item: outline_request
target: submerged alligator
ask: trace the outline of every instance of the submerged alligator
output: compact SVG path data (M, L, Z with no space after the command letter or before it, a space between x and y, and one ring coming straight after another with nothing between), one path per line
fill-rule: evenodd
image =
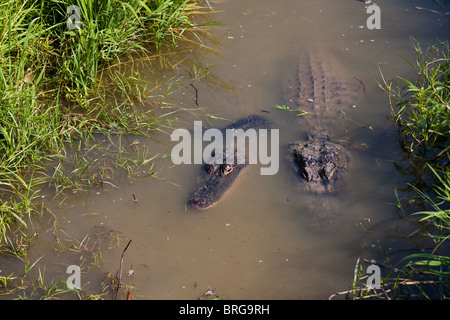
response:
M349 158L345 149L343 146L331 140L328 135L324 135L320 132L315 133L308 131L306 141L292 143L288 145L288 160L294 163L294 169L304 182L308 190L319 194L325 192L330 194L339 191L343 185L343 181L342 174L347 167Z
M222 163L203 164L198 179L198 184L188 200L188 205L197 209L207 209L218 202L233 183L241 171L247 164L247 161L243 164L238 163L236 150L234 150L235 158L233 163L226 163L226 152L223 152L223 159ZM252 128L268 128L271 124L270 120L265 117L257 115L251 115L235 122L222 129L223 133L229 129L239 129L246 130Z
M348 164L348 155L344 147L340 144L332 141L328 130L339 116L341 110L347 109L355 103L356 97L355 93L358 89L355 83L345 82L333 74L329 66L324 67L324 59L307 55L300 59L298 71L294 78L285 87L286 104L299 109L307 115L302 125L308 129L306 139L288 144L286 152L290 163L294 165L298 175L308 190L320 195L332 194L338 191L343 180L342 175ZM191 207L198 209L207 209L219 201L225 192L232 184L246 164L225 164L225 155L223 164L204 164L198 178L198 185L192 194L188 202ZM232 129L266 128L270 126L270 122L267 118L256 115L252 115L228 126L221 130Z
M358 87L355 81L343 79L342 72L331 69L337 65L328 63L330 58L314 55L305 54L300 60L298 69L294 79L286 85L287 90L285 94L286 104L299 109L304 116L300 119L301 125L307 128L306 137L302 140L288 144L287 152L288 160L294 167L307 190L311 191L317 194L331 194L340 190L344 184L342 176L349 162L349 157L345 147L336 141L332 141L330 132L339 116L341 111L348 110L356 103Z

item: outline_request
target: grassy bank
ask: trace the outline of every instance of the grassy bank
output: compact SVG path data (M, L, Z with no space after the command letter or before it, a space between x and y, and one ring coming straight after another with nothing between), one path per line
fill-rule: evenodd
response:
M416 253L402 257L395 265L390 265L379 264L382 271L381 288L377 290L369 290L366 283L368 276L365 269L373 262L369 261L358 261L355 271L355 279L353 288L349 293L358 298L407 299L448 299L450 295L450 252L448 244L450 237L450 49L449 43L441 43L424 49L415 41L416 61L407 61L418 76L412 79L399 77L392 81L383 80L381 86L386 92L389 98L393 120L398 126L399 141L405 153L405 158L399 170L411 176L413 180L400 192L409 195L402 199L398 198L397 206L402 213L405 221L417 226L417 230L406 236L415 238L415 242L421 243L423 249Z
M82 0L67 1L57 0L0 0L0 181L0 253L20 257L24 256L35 233L30 226L33 216L42 214L46 206L37 205L41 188L50 188L58 193L67 188L101 184L108 174L96 159L105 155L95 137L98 133L111 136L129 133L144 135L159 129L167 120L158 111L158 102L148 101L147 87L142 85L132 67L120 72L122 64L132 62L137 58L145 60L158 54L158 49L175 44L186 31L195 27L191 17L207 12L195 1L177 0L168 1L158 0L100 1ZM144 149L137 154L132 154L124 148L119 147L112 158L115 166L131 170L126 156L137 157L132 161L134 166L150 163L151 158ZM77 28L68 27L68 18L75 13L67 9L74 4L79 10L79 24ZM7 286L7 279L0 276L0 290ZM85 150L97 150L97 154L90 158L86 156ZM69 149L78 152L67 153Z

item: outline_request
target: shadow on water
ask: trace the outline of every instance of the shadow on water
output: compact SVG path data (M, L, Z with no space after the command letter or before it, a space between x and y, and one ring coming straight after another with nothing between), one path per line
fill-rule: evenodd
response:
M448 36L448 18L417 10L407 1L381 3L382 29L367 30L365 4L357 1L229 1L209 1L219 12L212 17L223 25L199 35L206 48L180 44L175 53L168 51L159 62L133 64L132 68L118 72L136 72L147 85L146 101L157 101L161 104L154 110L158 116L170 114L160 131L152 132L149 137L123 136L121 142L126 149L121 162L114 153L112 162L124 164L116 179L107 179L114 172L105 169L103 183L92 186L90 191L65 193L63 198L47 193L43 201L48 210L39 228L44 231L32 248L30 258L44 256L42 260L50 277L65 279L67 265L82 265L81 285L84 292L107 290L106 273L116 274L123 248L131 240L123 265L123 283L133 287L132 296L137 299L196 299L209 289L227 299L325 299L333 293L350 287L356 260L362 256L370 259L386 252L417 247L408 240L396 242L396 238L407 234L395 206L394 186L405 186L406 178L398 174L391 163L403 158L393 123L386 118L389 108L385 94L377 87L381 69L387 78L410 72L400 56L412 56L411 35L426 44ZM359 92L360 99L351 111L332 128L333 136L353 144L345 192L333 198L313 197L299 189L282 151L287 143L301 139L306 131L303 120L294 113L273 108L284 103L283 82L297 72L296 58L307 51L314 55L315 49L337 61L347 73L364 84L364 91ZM202 120L205 127L222 128L230 122L254 113L267 116L280 131L280 167L276 176L259 175L259 165L248 166L218 204L204 212L186 208L186 201L194 185L201 166L192 164L173 165L170 155L174 142L170 141L170 133L176 128L193 129L193 121ZM135 155L136 163L125 160ZM108 149L111 139L102 146ZM15 266L12 261L2 267ZM113 146L120 142L113 137ZM143 149L148 151L142 159Z

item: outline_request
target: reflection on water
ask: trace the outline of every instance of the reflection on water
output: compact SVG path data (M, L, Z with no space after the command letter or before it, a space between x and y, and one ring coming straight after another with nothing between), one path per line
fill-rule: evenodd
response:
M413 58L409 36L414 36L423 46L448 38L448 17L417 9L408 1L378 3L381 9L381 30L367 30L365 4L358 1L278 1L254 0L242 2L229 0L211 3L219 12L212 18L224 23L223 28L208 31L214 41L205 44L214 47L214 42L220 43L216 50L188 53L210 68L203 77L193 77L193 69L184 70L181 63L171 68L185 86L168 98L187 109L179 115L177 126L191 129L195 120L201 120L206 113L226 119L237 120L255 112L269 117L280 130L280 146L301 139L306 129L295 113L274 109L275 105L283 103L283 82L298 69L292 63L301 53L319 50L340 63L347 72L364 83L365 92L351 113L352 121L342 120L339 127L332 128L334 136L352 142L356 147L352 149L346 192L339 197L331 199L312 197L298 189L282 152L278 174L273 176L260 176L258 165L247 166L219 204L205 211L187 210L185 203L193 187L200 167L196 165L173 165L168 157L159 157L155 163L160 179L150 177L125 180L106 192L101 189L75 194L60 205L58 201L46 203L56 217L60 227L78 241L85 239L90 250L98 254L101 248L101 259L97 265L83 266L89 271L82 274L83 289L97 291L106 273L118 271L121 252L129 239L133 240L124 258L124 283L133 285L133 298L156 299L196 299L210 288L227 299L324 299L351 286L356 258L363 256L371 260L372 249L394 250L396 245L391 236L402 232L396 208L390 204L395 202L393 187L404 183L405 177L398 176L390 161L401 159L402 153L397 144L395 128L385 115L390 113L385 94L377 86L381 70L387 79L410 72L402 56ZM54 241L51 235L44 235L31 251L33 256L45 256L48 272L64 277L66 265L80 263L81 249L65 255L55 255L51 248ZM173 145L168 134L159 133L149 139L139 138L154 154L169 155ZM163 84L161 72L142 69L142 78ZM213 127L223 128L228 121L210 119ZM371 130L359 124L368 124L375 129Z

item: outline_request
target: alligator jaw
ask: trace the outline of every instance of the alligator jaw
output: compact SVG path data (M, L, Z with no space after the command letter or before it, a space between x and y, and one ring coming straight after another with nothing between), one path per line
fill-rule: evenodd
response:
M201 210L208 209L217 203L231 186L243 168L247 166L247 160L245 164L237 164L237 155L235 149L235 163L229 164L226 163L226 152L224 152L223 164L203 164L198 179L199 183L192 193L187 203L190 207ZM251 115L243 119L237 121L231 124L222 130L231 129L243 129L244 131L250 128L268 128L270 125L270 120L264 117L257 115Z
M203 165L201 171L199 178L200 183L191 195L187 203L190 207L202 210L210 208L220 200L233 183L241 171L246 165L234 165L232 172L224 172L226 164L223 164L216 170L211 171L208 165Z

